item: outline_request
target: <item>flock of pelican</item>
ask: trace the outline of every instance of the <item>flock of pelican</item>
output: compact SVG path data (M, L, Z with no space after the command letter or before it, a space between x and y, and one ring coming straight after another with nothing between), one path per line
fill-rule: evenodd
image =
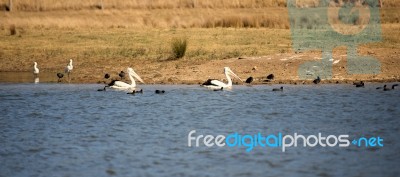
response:
M136 90L137 85L135 79L141 83L145 83L141 77L130 67L128 67L127 72L121 71L118 75L120 76L121 80L113 80L109 83L102 89L98 89L98 91L105 91L107 87L117 90L134 90L127 94L143 93L143 90L137 91ZM209 79L200 85L206 88L216 91L220 91L232 88L233 82L231 77L239 80L242 82L244 81L238 76L228 67L224 67L224 72L227 82L227 83L214 79ZM39 70L37 62L34 61L33 72L35 79L35 83L39 83ZM64 71L70 78L70 74L73 69L73 62L71 58ZM390 88L385 85L383 88L379 87L376 89L382 89L385 91L393 90L399 84L395 84ZM364 87L364 81L352 84L358 87ZM64 75L63 73L57 73L58 82L60 82ZM125 82L121 81L125 76L127 73L130 83ZM268 82L269 81L274 79L274 74L267 75ZM317 85L321 80L319 76L312 82ZM272 91L283 91L283 87L278 88L273 88ZM165 90L156 90L155 93L160 94L165 93ZM253 77L249 77L246 81L246 83L250 83L253 81ZM111 77L110 76L108 73L103 77L107 79Z
M107 87L118 90L134 90L131 94L136 92L135 91L134 89L138 86L137 85L135 80L142 82L140 83L145 83L141 77L130 67L128 67L127 72L121 71L118 75L122 78L120 79L124 78L126 73L127 73L130 83L127 83L123 81L118 80L113 80L102 89L99 89L99 91L105 91ZM232 88L233 83L231 77L233 77L243 82L243 80L239 77L228 67L224 67L224 73L226 77L227 81L227 83L218 80L212 79L207 80L206 82L201 85L201 86L214 90L219 90L228 89ZM70 73L72 72L73 68L73 62L71 58L68 64L65 69L65 73L70 77ZM34 62L34 67L33 72L35 77L37 78L39 73L39 70L37 66L37 62ZM57 73L57 77L59 78L58 82L60 82L64 75L65 74L59 73ZM166 92L164 90L160 91L161 90L156 90L157 94ZM110 78L110 74L105 74L106 79Z

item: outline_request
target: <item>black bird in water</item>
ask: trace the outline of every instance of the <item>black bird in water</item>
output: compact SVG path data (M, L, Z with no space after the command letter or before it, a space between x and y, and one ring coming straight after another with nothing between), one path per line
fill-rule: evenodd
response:
M273 88L272 91L283 91L283 87L279 87L281 88Z
M320 83L321 80L319 76L317 76L317 78L313 80L313 83L316 84Z
M353 85L355 85L357 87L364 87L364 82L362 81L358 82L353 83Z
M110 76L107 72L104 76L105 79L109 79L110 77Z
M254 78L252 77L248 77L250 78L246 79L245 83L249 84L253 82L254 80Z
M104 88L103 89L99 89L96 91L106 91L106 87L108 86L104 86Z
M156 95L157 94L162 94L166 92L163 90L155 90Z
M137 93L143 93L143 89L142 89L138 91L134 90L132 92L126 93L129 94L135 95Z
M388 88L387 85L385 85L383 86L383 90L386 91L394 90L397 85L398 87L398 84L393 84L391 88ZM378 87L375 89L382 89L382 87Z
M58 81L59 82L61 82L61 78L63 78L64 74L60 73L57 73Z
M123 71L122 70L119 74L119 75L121 79L122 80L125 76L125 72Z

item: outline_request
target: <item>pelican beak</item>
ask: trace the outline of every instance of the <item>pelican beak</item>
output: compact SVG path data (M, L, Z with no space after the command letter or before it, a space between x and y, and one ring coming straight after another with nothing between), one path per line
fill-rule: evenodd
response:
M241 79L234 73L230 70L229 69L229 74L233 76L235 78L241 81L242 82L244 81Z
M144 83L144 82L138 74L137 74L132 70L130 71L133 77L134 77L139 81L143 83Z

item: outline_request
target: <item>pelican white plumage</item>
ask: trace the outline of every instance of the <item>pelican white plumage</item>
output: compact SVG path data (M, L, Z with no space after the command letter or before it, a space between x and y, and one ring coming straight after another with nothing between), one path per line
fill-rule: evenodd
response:
M135 72L132 68L128 67L127 70L128 75L130 80L131 80L131 84L126 83L122 81L118 81L112 82L109 86L111 87L109 88L124 90L130 89L134 89L136 87L136 83L134 78L135 78L139 81L143 83L145 83L144 82L139 75L135 73Z
M73 70L72 59L70 59L70 61L68 65L67 65L65 69L65 73L69 74L68 75L69 78L69 75L72 71Z
M37 62L34 62L34 66L33 71L34 76L37 77L39 73L39 69L37 67Z
M229 67L224 67L224 72L228 81L228 83L224 83L220 81L216 80L208 80L204 83L201 85L203 86L210 89L228 89L232 87L232 80L230 76L234 76L233 77L238 79L243 82L243 80L238 77Z

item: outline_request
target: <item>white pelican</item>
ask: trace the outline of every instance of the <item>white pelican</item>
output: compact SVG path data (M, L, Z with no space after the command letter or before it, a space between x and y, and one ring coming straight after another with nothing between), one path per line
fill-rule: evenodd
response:
M39 69L37 67L37 62L34 62L34 66L33 73L35 77L37 77L39 73Z
M201 85L203 86L212 89L223 89L228 88L228 89L232 87L232 81L230 76L234 76L233 77L238 79L243 82L236 74L232 72L232 70L228 67L224 67L224 72L228 81L228 83L227 84L217 80L212 80L210 79L206 81L206 82Z
M68 65L67 65L65 69L65 73L69 74L68 75L69 78L70 71L71 73L73 69L72 60L71 58L70 61Z
M140 76L139 75L135 73L133 69L129 67L128 69L127 67L127 71L130 81L131 79L131 84L126 83L122 81L113 81L109 84L110 88L119 89L124 89L122 90L130 89L134 89L136 87L136 83L134 79L134 77L139 81L143 83L145 82L140 78Z

